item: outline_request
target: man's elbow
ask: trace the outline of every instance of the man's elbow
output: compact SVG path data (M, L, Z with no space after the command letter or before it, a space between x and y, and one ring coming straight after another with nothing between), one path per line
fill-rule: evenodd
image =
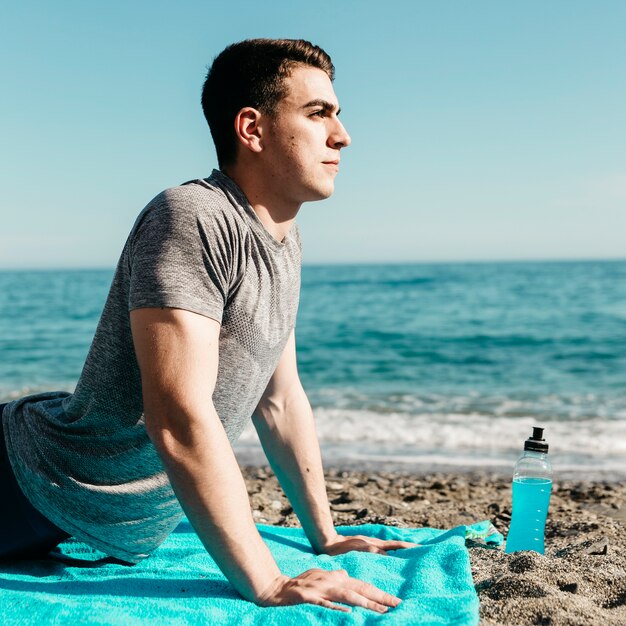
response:
M266 392L261 399L254 412L253 419L257 423L260 419L268 430L273 430L277 429L282 426L292 417L296 416L301 410L302 403L308 404L308 400L305 392L298 380L298 382L279 392L274 390L270 393Z
M154 446L160 453L175 457L180 454L184 454L184 450L194 446L197 439L201 438L206 425L202 423L207 417L176 403L165 400L144 405L144 422L146 431Z
M286 413L286 401L281 397L271 397L263 396L253 413L252 419L255 427L261 426L266 430L272 432L278 429Z

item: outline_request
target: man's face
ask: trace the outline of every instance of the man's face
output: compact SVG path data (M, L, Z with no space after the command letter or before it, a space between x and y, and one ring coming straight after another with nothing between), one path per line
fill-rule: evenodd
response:
M339 106L331 81L324 71L308 66L296 66L285 80L288 95L278 103L276 114L271 118L263 139L264 160L280 194L286 201L299 204L306 201L319 200L329 197L334 192L334 179L339 169L340 149L350 144L351 139L337 116Z

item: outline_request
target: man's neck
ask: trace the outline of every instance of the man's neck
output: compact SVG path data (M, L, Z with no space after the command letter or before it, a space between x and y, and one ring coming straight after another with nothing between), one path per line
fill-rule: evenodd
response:
M268 186L263 177L258 177L243 174L241 168L235 167L224 168L223 172L236 183L243 192L255 213L265 228L276 241L282 242L289 231L301 205L288 202Z

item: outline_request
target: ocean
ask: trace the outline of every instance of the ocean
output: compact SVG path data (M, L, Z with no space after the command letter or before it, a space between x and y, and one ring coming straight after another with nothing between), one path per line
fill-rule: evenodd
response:
M527 262L304 266L296 332L300 376L311 401L326 464L356 468L444 469L510 471L534 425L544 427L555 472L564 475L626 477L626 261ZM43 390L72 390L77 380L108 291L113 270L72 270L64 271L0 271L0 402ZM252 427L244 432L235 449L243 462L261 462L262 454Z

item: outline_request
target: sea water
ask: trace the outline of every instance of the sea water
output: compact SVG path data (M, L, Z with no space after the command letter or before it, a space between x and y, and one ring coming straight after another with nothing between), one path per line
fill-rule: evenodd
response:
M626 475L626 261L583 261L579 262L532 262L303 266L301 296L296 328L299 376L313 406L325 464L368 469L387 465L410 469L493 469L507 475L519 454L519 444L538 423L548 428L553 446L550 453L555 472L561 479L568 473ZM114 270L0 271L0 402L45 390L74 390L106 297ZM252 427L248 427L235 446L241 459L264 463L263 451Z
M510 553L523 550L531 550L544 554L544 533L552 486L552 481L548 479L524 477L514 479L512 489L513 508L512 519L506 544L506 552Z

